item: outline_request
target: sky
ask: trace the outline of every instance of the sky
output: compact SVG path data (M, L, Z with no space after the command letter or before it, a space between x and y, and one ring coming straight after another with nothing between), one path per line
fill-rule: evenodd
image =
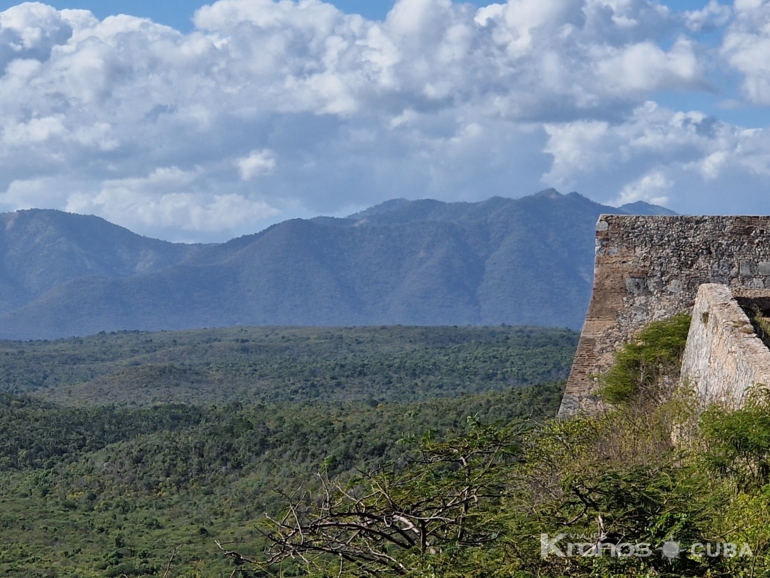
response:
M299 0L221 0L206 5L194 0L70 0L21 4L0 0L0 211L44 207L100 216L144 235L177 241L222 241L290 218L348 214L396 197L475 202L494 196L519 197L552 187L614 206L643 199L688 214L770 214L770 0L701 1L597 0L514 0L498 3L439 0Z

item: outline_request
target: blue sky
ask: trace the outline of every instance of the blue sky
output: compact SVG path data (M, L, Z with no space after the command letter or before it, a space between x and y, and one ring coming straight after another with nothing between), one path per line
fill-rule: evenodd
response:
M198 0L165 0L161 2L157 0L58 0L45 3L60 9L68 8L89 10L100 18L118 14L128 14L141 17L150 18L159 23L171 26L185 32L192 30L192 17L195 11L205 3ZM384 19L396 0L335 0L330 3L347 13L359 14L370 19ZM700 0L679 0L665 3L675 9L699 9L705 4ZM10 0L1 0L0 10L4 10L20 3ZM492 3L483 0L476 0L467 3L482 6Z
M118 14L128 14L141 17L150 18L157 22L188 32L193 28L192 17L194 12L205 3L198 0L166 0L162 1L154 0L70 0L58 1L45 2L59 9L70 8L85 9L90 11L100 18ZM330 3L347 13L356 13L370 19L383 19L394 4L394 0L337 0ZM0 4L0 11L20 3L7 0L2 0ZM480 0L473 3L480 6L488 3Z
M333 1L223 0L204 6L194 1L55 0L45 3L0 2L0 211L39 207L99 215L144 234L173 240L208 241L253 232L280 220L324 214L341 215L396 197L478 201L497 195L518 197L550 186L613 205L642 200L663 204L681 213L770 213L770 0L652 2L648 0L510 0L496 4L427 0Z

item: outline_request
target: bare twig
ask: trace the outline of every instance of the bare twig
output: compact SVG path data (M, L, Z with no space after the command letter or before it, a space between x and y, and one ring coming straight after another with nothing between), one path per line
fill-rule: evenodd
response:
M167 566L164 573L162 578L168 578L171 570L173 561L177 555L180 547L176 547L173 552L167 564Z
M239 566L245 563L254 564L258 564L258 562L252 559L246 557L235 551L226 550L222 545L219 540L214 540L220 550L222 551L225 557L230 557L234 559L234 564Z
M472 434L449 443L427 442L420 452L394 473L387 469L367 473L359 471L360 476L352 486L335 483L320 475L321 491L316 503L305 494L299 499L289 499L285 513L281 518L266 517L273 530L262 533L273 543L268 550L268 565L294 558L324 573L343 575L346 564L352 565L356 573L373 577L390 574L408 574L413 571L402 559L418 559L436 554L451 546L474 547L493 541L498 534L489 522L479 525L475 510L497 503L506 490L506 482L501 465L515 456L516 440L523 429L519 426L502 429L484 428L476 425Z

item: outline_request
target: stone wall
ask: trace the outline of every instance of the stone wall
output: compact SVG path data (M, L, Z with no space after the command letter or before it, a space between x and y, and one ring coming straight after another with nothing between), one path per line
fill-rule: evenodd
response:
M759 289L770 288L770 217L736 216L636 216L602 215L597 223L595 273L593 293L560 411L562 417L582 411L594 411L600 406L597 375L606 370L618 348L651 321L662 319L693 308L699 285L706 283L719 283L734 288Z
M750 321L728 287L716 284L704 284L699 288L693 310L693 315L682 363L682 378L695 388L701 402L705 405L716 402L735 408L740 407L748 390L755 384L770 385L770 351L756 335ZM765 290L766 295L770 296L770 291Z

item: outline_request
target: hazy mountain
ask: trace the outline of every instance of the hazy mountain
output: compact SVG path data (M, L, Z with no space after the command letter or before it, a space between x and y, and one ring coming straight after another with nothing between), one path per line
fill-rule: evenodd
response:
M97 217L72 214L51 210L24 210L13 213L0 214L0 312L6 312L30 303L47 291L71 280L90 275L109 277L124 277L156 271L181 262L202 247L194 245L176 244L144 237Z
M493 198L480 203L392 200L344 219L324 218L285 221L261 232L216 245L191 246L146 239L100 219L49 211L26 211L0 216L6 224L0 240L3 259L0 286L9 290L0 294L0 338L51 338L123 329L155 330L240 325L443 325L526 324L580 328L589 299L593 272L594 226L599 214L610 212L667 212L663 208L637 203L618 209L602 206L576 193L565 195L549 190L521 199Z
M619 212L635 215L658 215L669 216L678 215L675 212L660 206L644 202L645 201L637 201L637 202L625 204L619 207L618 208Z

